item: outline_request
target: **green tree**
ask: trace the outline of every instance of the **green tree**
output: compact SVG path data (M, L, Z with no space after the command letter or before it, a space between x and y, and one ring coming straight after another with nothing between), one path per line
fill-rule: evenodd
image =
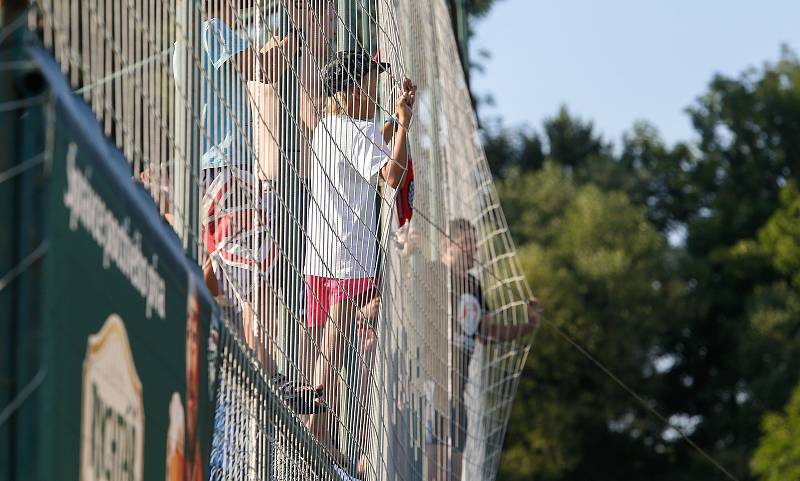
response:
M581 182L592 176L588 163L601 159L605 163L611 162L611 146L603 141L594 130L593 124L572 116L566 107L562 107L556 115L544 121L544 136L526 127L514 129L504 128L501 123L488 127L484 131L483 144L489 166L494 176L501 179L539 170L546 159L552 162L576 171L576 180Z
M800 231L798 227L800 215L800 193L792 181L780 193L781 206L771 216L759 233L758 246L768 254L776 269L787 277L772 285L759 290L751 317L753 325L785 353L793 353L796 359L800 353ZM763 481L789 480L800 479L800 384L781 413L769 413L762 419L761 428L763 434L751 461L752 470ZM764 376L763 383L785 382L785 378L796 373L798 367L785 361L776 363L769 375Z
M562 107L556 116L545 120L544 125L545 136L549 147L548 158L571 170L582 170L586 163L598 157L607 159L610 154L610 145L606 144L596 133L591 122L582 120L571 115L566 107Z
M500 127L489 128L484 134L483 146L490 169L494 177L498 179L519 175L523 173L536 171L542 167L545 159L543 141L537 133L524 128L511 130Z
M466 0L465 3L466 10L471 16L476 17L482 17L486 15L491 9L498 0Z
M641 121L635 124L631 132L623 136L622 151L618 161L591 169L592 178L608 188L623 190L639 205L646 206L649 220L663 232L669 232L684 225L703 195L698 186L691 183L689 167L697 162L688 144L682 143L669 147L661 139L656 128L647 122Z
M762 246L771 255L775 268L785 275L789 275L796 286L800 287L800 193L795 182L790 182L780 193L781 207L771 217L759 234L759 239Z
M498 131L487 133L487 157L499 179L498 190L530 281L545 304L550 319L583 344L653 406L675 421L687 421L692 439L741 479L755 479L749 462L759 442L761 417L784 407L800 374L800 301L797 279L800 201L795 186L800 176L800 61L786 49L778 61L735 77L717 76L689 111L700 141L666 146L651 125L639 122L624 139L619 155L595 133L591 123L575 118L564 108L538 131ZM534 346L512 417L501 479L671 479L688 480L725 479L710 463L646 413L565 342L544 329ZM617 277L614 266L627 266L631 273Z
M537 295L546 300L548 321L558 326L605 361L616 372L623 373L625 382L645 391L649 374L642 370L665 322L659 307L669 295L658 264L664 241L648 222L643 209L632 204L623 192L605 192L592 185L577 185L563 167L548 162L539 173L510 178L498 184L507 214L516 220L516 236L525 242L518 255ZM643 475L658 462L657 444L662 427L649 421L622 391L552 331L544 328L539 334L521 380L517 403L509 426L508 445L501 463L500 479L618 479L622 473ZM640 460L635 468L617 461L624 452Z
M673 320L674 327L661 340L662 350L675 358L674 366L661 376L662 387L656 396L667 413L683 410L701 420L692 437L741 479L751 479L748 461L758 441L759 421L765 412L783 407L798 376L797 351L790 336L763 328L764 313L774 312L777 305L789 306L793 294L784 287L788 277L776 269L767 247L756 240L771 215L780 207L779 195L782 185L800 176L800 64L792 53L785 50L778 62L733 78L718 76L711 83L708 90L689 111L701 140L694 148L697 152L676 168L686 184L687 195L670 200L676 218L668 219L666 225L684 224L687 241L681 247L675 274L685 288L680 302L685 306Z
M690 249L699 253L707 253L721 242L730 245L745 237L752 238L778 204L778 194L785 182L800 177L800 62L790 50L784 49L778 63L765 65L763 69L751 69L738 78L718 76L712 81L708 92L688 111L701 139L698 146L703 155L688 167L692 183L703 195L692 207Z
M764 435L751 463L753 472L760 476L761 481L783 481L800 479L800 436L800 386L795 391L782 413L770 413L765 416L762 423Z

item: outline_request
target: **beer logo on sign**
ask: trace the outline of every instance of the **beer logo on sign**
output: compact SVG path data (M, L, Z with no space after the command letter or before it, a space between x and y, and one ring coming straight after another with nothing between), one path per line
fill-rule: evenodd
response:
M117 314L111 314L97 334L89 336L83 375L80 481L141 481L143 468L144 415L143 409L142 386L133 359L127 334L122 320Z

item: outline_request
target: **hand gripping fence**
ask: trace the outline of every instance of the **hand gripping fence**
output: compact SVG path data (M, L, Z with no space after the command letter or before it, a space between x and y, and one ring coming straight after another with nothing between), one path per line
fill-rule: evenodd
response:
M105 132L130 161L132 181L143 183L191 256L202 266L206 282L221 307L222 320L217 329L217 393L209 477L221 480L309 479L418 480L494 479L513 397L530 344L521 335L530 291L519 268L482 148L445 0L35 0L27 22L56 59L74 89L91 106Z

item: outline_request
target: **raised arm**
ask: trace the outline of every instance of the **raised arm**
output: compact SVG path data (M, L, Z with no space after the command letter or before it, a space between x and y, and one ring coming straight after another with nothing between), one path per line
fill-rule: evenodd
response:
M258 81L264 83L271 83L280 78L287 68L288 64L296 53L298 48L297 36L292 33L282 39L274 35L260 51L250 48L236 54L233 59L246 81ZM259 59L259 63L255 63L256 55Z
M397 119L394 115L390 120L385 122L382 128L382 132L385 144L389 144L398 128L398 123Z
M393 120L385 122L382 128L382 133L384 141L387 145L390 143L393 137L394 133L396 129L396 119L391 119Z
M478 331L479 338L485 341L504 342L514 340L527 335L531 333L539 327L541 319L541 312L538 306L538 299L532 297L527 304L527 314L528 320L525 324L519 325L502 325L489 322L489 315L484 315Z
M397 129L394 135L394 144L390 161L382 168L381 175L388 185L393 188L397 188L407 168L408 157L407 142L407 131L410 126L413 115L413 107L415 100L417 88L410 79L405 79L403 83L403 91L396 101L396 107ZM387 136L387 130L382 131L385 139ZM390 123L388 128L393 128ZM388 127L384 125L384 129Z

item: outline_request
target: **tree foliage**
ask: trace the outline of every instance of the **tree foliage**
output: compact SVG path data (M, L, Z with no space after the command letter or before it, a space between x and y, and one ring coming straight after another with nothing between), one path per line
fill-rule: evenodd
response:
M487 14L498 0L465 0L465 7L468 14L474 17L481 17Z
M800 436L800 387L798 387L792 396L783 413L770 413L765 416L762 423L762 427L765 434L761 444L755 454L751 463L753 472L760 476L761 481L783 481L800 479Z
M596 133L593 125L562 108L539 129L488 129L485 133L486 153L527 277L545 305L548 321L585 347L647 401L740 479L798 479L792 464L781 472L778 446L791 430L791 416L797 416L797 400L787 403L800 375L800 195L796 186L800 180L800 63L793 53L784 49L778 61L735 77L716 76L688 111L699 140L667 145L650 123L637 122L616 150ZM725 479L720 472L628 395L552 329L541 330L526 366L507 438L500 480L640 479L689 480ZM768 414L785 408L783 418Z
M548 163L537 173L507 180L500 185L510 216L520 213L518 237L527 239L520 253L524 269L540 297L547 300L549 322L558 326L591 351L606 353L606 363L616 372L623 373L625 382L635 385L645 384L647 375L640 367L648 363L649 349L658 335L664 320L658 310L665 288L658 263L663 241L656 230L648 223L642 208L632 205L625 193L605 192L593 185L578 185L556 164ZM640 414L622 391L608 382L587 359L575 355L571 346L563 342L553 330L542 330L520 386L519 398L529 400L519 404L511 418L509 438L519 440L506 451L504 466L514 466L513 470L504 469L502 479L560 479L569 472L571 476L591 475L580 454L587 449L629 450L633 447L630 438L658 436L659 428L651 423L632 422ZM602 467L611 474L618 470L613 460L608 457ZM519 208L525 199L537 208L521 212ZM642 460L652 456L652 447L640 451ZM594 445L602 439L605 449ZM617 425L609 430L609 421Z

